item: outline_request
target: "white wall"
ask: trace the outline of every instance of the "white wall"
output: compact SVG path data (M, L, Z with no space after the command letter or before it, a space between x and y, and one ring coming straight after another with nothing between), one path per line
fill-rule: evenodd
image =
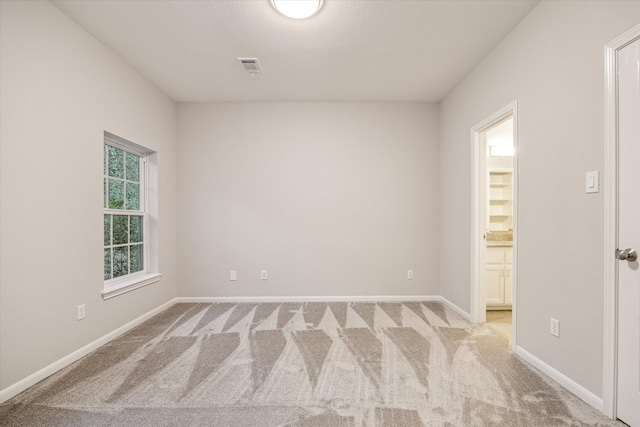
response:
M506 169L513 168L513 157L486 157L486 168L495 168Z
M178 104L178 170L179 218L178 239L180 296L314 296L439 295L438 188L438 107L431 104L399 103L263 103L259 104ZM238 271L238 282L229 282L229 270ZM269 281L259 280L261 268L269 271ZM407 280L407 269L414 269L415 280Z
M603 194L584 194L585 171L603 170L604 96L604 45L640 21L640 2L555 1L540 3L466 79L447 98L441 105L440 194L442 253L470 253L470 140L469 129L516 98L519 102L518 119L519 196L518 345L567 376L597 396L602 396L603 310ZM465 309L469 309L469 264L444 255L441 259L441 283L443 296ZM560 339L549 335L549 317L560 319Z
M0 389L4 389L171 299L176 296L175 227L175 104L48 2L1 1L0 34L1 205L0 366ZM157 151L159 164L159 187L160 266L163 276L160 282L106 301L102 300L102 157L104 129ZM76 321L76 306L86 304L86 319Z

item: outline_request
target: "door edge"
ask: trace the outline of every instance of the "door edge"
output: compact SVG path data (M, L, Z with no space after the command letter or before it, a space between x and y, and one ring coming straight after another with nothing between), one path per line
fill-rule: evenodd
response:
M617 110L617 52L629 44L640 38L640 25L637 25L606 45L604 51L605 69L604 168L604 241L603 256L604 270L603 373L602 411L604 415L616 420L617 395L616 397L617 377L617 263L613 255L617 247L618 211L617 185L618 173L617 161L618 155L617 124L618 117Z

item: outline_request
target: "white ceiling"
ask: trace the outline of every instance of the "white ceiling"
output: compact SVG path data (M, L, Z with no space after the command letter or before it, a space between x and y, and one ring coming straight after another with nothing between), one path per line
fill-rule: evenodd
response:
M443 99L535 5L538 1L511 0L440 0L326 0L320 12L308 20L292 20L279 15L268 0L152 0L52 0L53 4L111 49L177 102L266 101L409 101L436 102ZM258 57L264 73L254 78L245 73L237 61L237 57Z

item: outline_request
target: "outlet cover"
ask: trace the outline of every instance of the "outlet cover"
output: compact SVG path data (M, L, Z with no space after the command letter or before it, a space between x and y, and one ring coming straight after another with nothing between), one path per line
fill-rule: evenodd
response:
M550 319L550 331L551 335L556 336L554 337L559 337L559 322L557 319L551 318Z
M237 271L231 270L230 273L230 280L232 281L236 281L237 279Z
M261 280L268 280L268 274L267 270L261 270Z
M408 270L407 275L407 279L411 280L412 278L413 280L414 276L413 270Z
M81 320L85 318L85 305L83 304L77 306L77 320Z

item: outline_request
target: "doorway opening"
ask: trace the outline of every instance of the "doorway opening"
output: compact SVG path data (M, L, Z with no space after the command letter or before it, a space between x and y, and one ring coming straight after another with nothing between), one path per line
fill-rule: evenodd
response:
M516 152L517 142L517 102L514 101L472 128L471 132L472 156L472 207L471 296L470 316L473 322L480 323L497 319L509 325L512 347L516 348L516 295L517 259L516 255L517 231L517 160Z

